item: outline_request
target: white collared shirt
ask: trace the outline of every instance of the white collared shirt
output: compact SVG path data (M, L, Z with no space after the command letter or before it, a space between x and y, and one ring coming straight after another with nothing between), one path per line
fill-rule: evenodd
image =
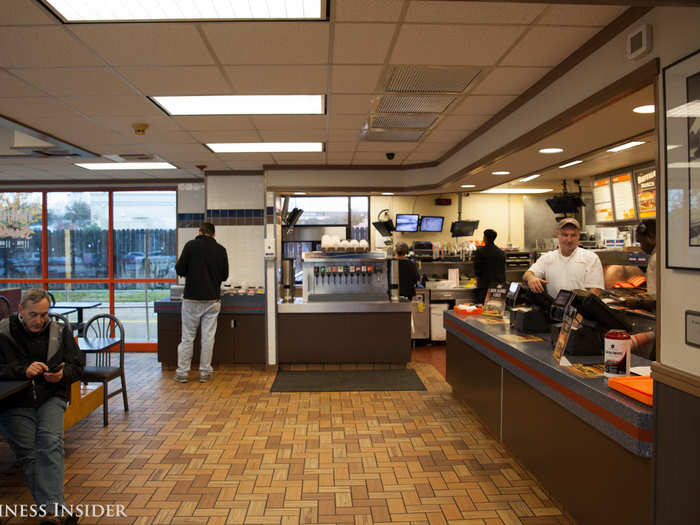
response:
M602 265L598 255L593 252L583 248L577 247L569 257L562 256L560 249L544 253L528 270L539 278L546 280L546 292L555 299L560 290L569 290L587 288L605 288Z
M657 264L656 263L657 258L656 255L656 249L655 247L648 259L646 274L647 294L648 292L649 297L655 299L657 294L656 283Z

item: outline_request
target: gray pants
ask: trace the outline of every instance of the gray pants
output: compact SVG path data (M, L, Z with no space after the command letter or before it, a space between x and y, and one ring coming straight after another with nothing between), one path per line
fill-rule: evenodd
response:
M193 353L193 345L198 326L201 322L201 341L200 372L209 373L213 371L211 364L218 317L221 307L220 301L193 301L183 300L181 313L182 325L181 329L182 333L181 341L178 347L178 363L177 374L186 375L190 370Z

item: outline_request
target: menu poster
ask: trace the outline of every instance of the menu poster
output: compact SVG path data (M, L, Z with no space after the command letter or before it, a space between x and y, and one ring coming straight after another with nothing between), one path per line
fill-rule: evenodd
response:
M649 218L656 218L656 195L657 191L656 184L656 173L655 169L651 169L635 173L637 192L637 199L640 219Z
M616 221L628 221L636 219L635 204L635 197L631 172L612 176L612 190L614 202L615 216Z
M496 288L489 288L485 299L483 308L482 315L503 318L505 310L506 289L500 286Z
M597 222L613 222L613 209L611 193L610 177L594 180L593 191L594 205Z
M560 363L566 349L571 331L579 329L582 323L583 318L577 311L575 307L568 305L563 316L562 325L554 349L553 356L558 365Z

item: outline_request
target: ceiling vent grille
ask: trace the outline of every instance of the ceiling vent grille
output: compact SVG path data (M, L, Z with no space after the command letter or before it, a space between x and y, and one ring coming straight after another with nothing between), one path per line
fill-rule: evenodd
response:
M418 128L425 129L431 126L437 120L438 114L403 115L396 115L376 114L371 116L370 125L371 128L389 128L412 129Z
M154 160L154 155L146 153L123 153L118 156L125 161L145 161Z
M375 111L377 113L442 113L456 97L442 96L420 95L411 96L399 95L386 95L381 97L378 105Z
M452 68L438 68L403 66L397 66L391 71L385 88L386 92L407 93L462 93L480 73L480 69L474 67Z
M403 142L417 142L421 137L425 130L415 129L411 130L395 129L369 129L363 133L364 140L369 141Z

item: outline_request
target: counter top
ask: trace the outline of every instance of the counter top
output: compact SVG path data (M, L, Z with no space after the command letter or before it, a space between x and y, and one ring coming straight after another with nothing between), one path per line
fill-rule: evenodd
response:
M653 418L653 409L607 387L607 378L582 379L555 363L549 334L537 334L545 341L537 342L509 342L504 336L519 334L507 324L485 324L483 316L461 315L448 311L444 317L444 324L448 332L467 344L570 412L574 414L634 454L644 457L651 457ZM600 358L580 356L566 356L573 363L590 363L601 362ZM650 366L650 361L632 354L631 366Z
M221 313L256 314L265 314L265 294L248 295L232 294L223 294L222 301ZM154 302L154 311L157 313L180 313L182 304L182 300L162 300Z
M277 306L278 313L283 314L293 313L298 314L350 313L372 313L395 312L410 312L412 307L411 301L402 301L397 303L386 301L341 301L319 302L303 302L303 298L295 298L294 303L286 303L280 302Z

